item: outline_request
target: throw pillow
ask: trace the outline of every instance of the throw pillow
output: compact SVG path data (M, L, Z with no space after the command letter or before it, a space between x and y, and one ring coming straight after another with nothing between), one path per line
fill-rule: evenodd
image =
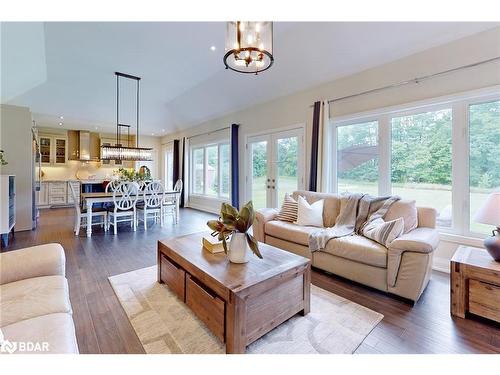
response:
M297 219L296 224L304 226L308 226L323 227L323 213L324 199L319 200L311 204L308 203L306 199L299 195L298 200L298 215Z
M401 200L392 204L387 212L384 217L384 221L392 221L398 218L403 218L404 222L404 233L407 233L416 228L417 228L418 224L416 203L415 200Z
M366 237L388 247L391 242L403 234L404 230L404 222L403 218L399 218L391 221L385 221L381 218L378 218L367 224L362 230L362 234Z
M290 196L290 194L286 193L281 209L279 213L275 219L282 221L293 222L297 221L298 211L298 205L297 201Z

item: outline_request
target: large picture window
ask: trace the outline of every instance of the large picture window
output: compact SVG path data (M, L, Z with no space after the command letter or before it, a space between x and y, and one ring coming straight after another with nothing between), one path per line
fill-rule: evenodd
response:
M451 184L452 172L452 109L444 109L443 110L428 112L391 118L391 177L392 193L407 199L413 199L421 206L434 207L438 212L437 225L443 227L452 227L452 188Z
M192 179L191 190L191 194L205 196L215 198L229 198L230 182L230 166L229 143L219 143L210 145L196 146L191 148L191 173Z
M348 125L338 127L337 132L337 174L338 192L362 192L377 195L378 191L378 123L375 121Z
M492 101L490 102L475 104L469 106L469 189L470 214L470 228L471 232L480 233L491 233L491 227L486 225L474 222L472 218L486 198L493 190L500 188L500 101Z
M437 225L443 232L468 236L480 236L491 232L492 227L474 222L473 217L490 193L500 189L500 100L497 89L491 88L437 99L353 115L334 120L331 147L336 158L335 171L331 177L330 186L334 192L357 192L379 195L393 194L416 201L417 206L434 208L438 211Z

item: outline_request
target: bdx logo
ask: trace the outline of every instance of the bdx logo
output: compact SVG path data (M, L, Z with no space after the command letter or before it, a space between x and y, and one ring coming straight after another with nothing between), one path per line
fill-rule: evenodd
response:
M32 352L45 352L49 351L49 342L35 342L27 341L13 342L4 339L2 332L0 330L0 353L7 353L11 354L15 352L25 352L23 353Z

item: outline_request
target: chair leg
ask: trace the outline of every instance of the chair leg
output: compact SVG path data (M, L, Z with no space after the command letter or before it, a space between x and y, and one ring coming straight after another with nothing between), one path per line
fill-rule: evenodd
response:
M113 217L114 221L113 219L114 233L116 236L117 232L117 220L115 215L113 215Z
M81 222L81 218L79 214L77 218L76 217L75 228L75 235L79 235Z
M137 217L136 212L134 212L133 217L133 231L135 232L137 228Z
M160 227L163 227L164 222L162 213L162 209L160 207L160 211L157 214L159 215L160 225Z
M146 208L143 212L143 216L144 228L145 232L147 229L147 213Z

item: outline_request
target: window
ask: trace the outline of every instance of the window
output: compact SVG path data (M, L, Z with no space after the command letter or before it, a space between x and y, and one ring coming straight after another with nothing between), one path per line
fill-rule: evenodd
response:
M420 206L434 207L438 212L437 222L438 226L451 228L452 224L452 188L451 184L452 172L452 110L447 108L442 110L422 113L407 116L395 117L391 118L391 129L392 133L391 146L391 177L392 193L406 199L415 199Z
M378 121L368 122L342 126L337 127L337 177L338 192L359 192L368 193L374 195L378 195Z
M437 225L444 232L472 237L491 233L491 226L477 223L472 219L489 194L500 189L500 96L496 87L445 97L345 117L334 123L330 146L336 156L336 173L332 174L330 184L335 192L359 192L380 195L394 194L406 199L414 199L418 206L434 207L438 212Z
M219 149L220 153L220 157L221 185L221 190L220 194L222 197L229 198L231 186L230 173L230 148L229 144L221 144Z
M469 106L469 187L470 221L470 231L477 233L491 233L491 226L477 223L472 220L472 218L486 198L492 191L500 187L500 101L493 101L484 103L474 104Z
M164 183L165 185L165 189L169 190L174 188L173 187L174 182L173 179L173 157L174 159L173 144L172 143L165 145L164 151L165 169L165 174L164 172L165 179Z
M230 184L230 166L229 143L213 144L193 147L191 153L192 188L191 189L192 193L196 195L202 195L215 198L229 198Z

